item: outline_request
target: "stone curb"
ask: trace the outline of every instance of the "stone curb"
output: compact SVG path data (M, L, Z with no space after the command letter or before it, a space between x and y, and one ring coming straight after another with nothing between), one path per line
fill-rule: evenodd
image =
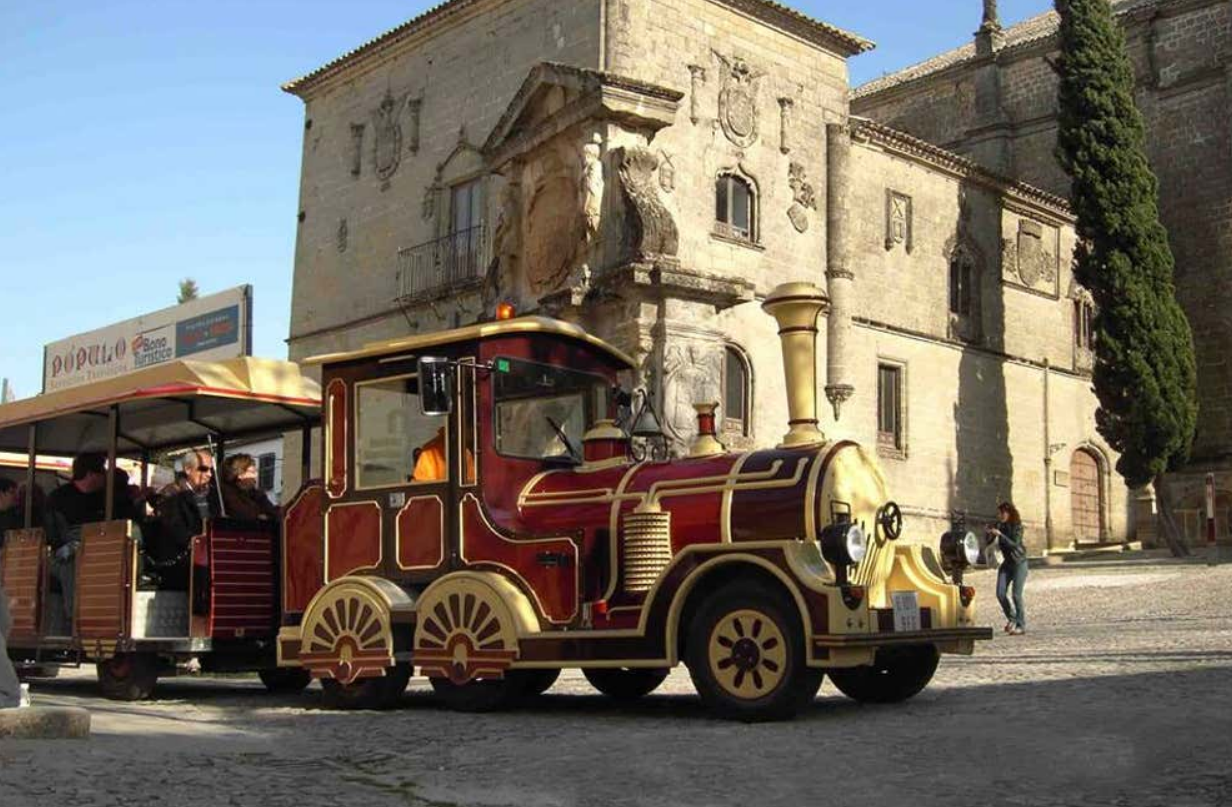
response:
M0 709L0 739L84 739L89 737L91 717L87 710L73 707L29 707L29 708Z

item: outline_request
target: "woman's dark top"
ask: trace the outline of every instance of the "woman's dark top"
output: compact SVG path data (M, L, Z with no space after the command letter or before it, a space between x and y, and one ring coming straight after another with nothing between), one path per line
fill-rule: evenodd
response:
M1019 523L999 522L996 528L1003 534L998 537L998 547L1006 562L1020 563L1026 560L1026 554L1023 525Z

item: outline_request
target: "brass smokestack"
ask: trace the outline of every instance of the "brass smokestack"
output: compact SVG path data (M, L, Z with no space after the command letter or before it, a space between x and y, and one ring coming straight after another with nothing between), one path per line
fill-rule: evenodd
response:
M822 444L826 442L825 436L818 427L817 402L817 318L828 305L828 299L821 289L809 283L789 283L778 286L763 303L763 309L777 320L782 347L789 412L789 432L785 435L781 447L791 447Z

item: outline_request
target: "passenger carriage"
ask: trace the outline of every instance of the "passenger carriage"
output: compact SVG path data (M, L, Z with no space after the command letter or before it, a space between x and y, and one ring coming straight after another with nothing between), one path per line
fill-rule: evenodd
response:
M269 689L298 690L309 683L304 672L276 668L274 641L280 623L279 598L281 552L278 523L211 519L181 559L154 558L149 549L159 537L154 520L113 521L115 474L108 472L106 520L81 527L80 544L73 562L75 591L66 609L64 587L52 572L53 561L44 527L33 518L32 496L26 500L27 528L8 532L0 557L0 581L10 600L14 626L8 637L9 654L19 668L95 662L103 691L112 698L133 699L149 696L159 676L195 659L204 671L259 671ZM90 450L107 454L109 469L126 460L137 473L133 480L148 484L151 461L174 450L214 445L219 463L229 442L310 429L319 421L320 387L293 363L241 357L223 362L175 361L112 378L0 406L0 450L26 455L25 477L31 488L43 481L36 458L43 454L68 458Z
M961 585L961 572L979 550L973 536L945 536L940 551L902 538L902 519L872 455L858 444L823 438L816 420L816 321L826 299L811 285L782 286L765 304L781 325L791 430L777 448L728 453L714 435L715 407L699 401L699 436L687 457L671 461L636 461L629 434L615 422L621 377L634 367L632 358L573 325L533 316L399 339L312 360L323 372L324 479L302 490L287 511L279 663L321 679L328 702L339 707L391 704L416 669L451 706L466 710L493 708L548 688L563 667L580 668L598 690L622 699L647 694L683 661L705 703L724 716L753 720L791 716L815 695L824 675L859 701L908 699L929 683L941 653L968 653L992 631L976 625L972 589Z

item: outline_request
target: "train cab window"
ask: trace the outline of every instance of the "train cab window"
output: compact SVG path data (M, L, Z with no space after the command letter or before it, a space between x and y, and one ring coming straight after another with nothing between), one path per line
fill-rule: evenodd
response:
M604 377L561 367L499 357L495 363L495 442L497 451L504 455L535 459L550 459L581 462L581 439L588 426L608 414L609 382Z
M427 416L422 413L419 398L418 378L414 375L356 384L356 429L355 448L357 488L367 489L444 481L448 475L448 461L447 416Z

